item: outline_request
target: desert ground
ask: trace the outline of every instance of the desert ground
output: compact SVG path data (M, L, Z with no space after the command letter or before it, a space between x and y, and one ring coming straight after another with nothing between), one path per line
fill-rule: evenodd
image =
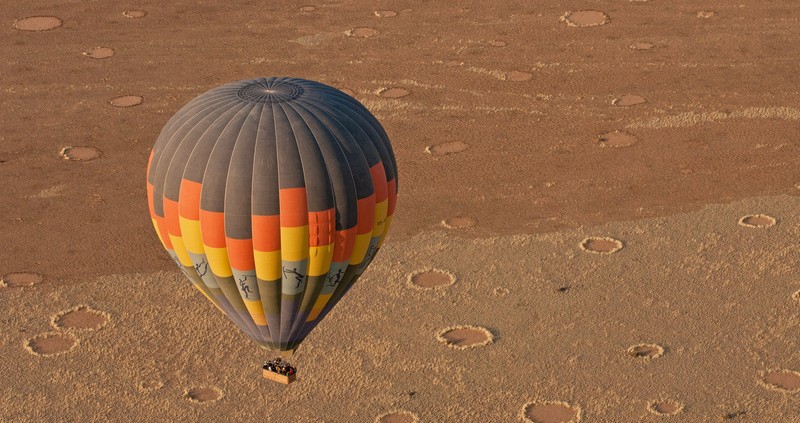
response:
M375 422L800 422L800 179L798 175L800 6L792 1L596 0L537 2L334 1L330 2L184 1L47 1L7 2L0 10L0 90L0 278L0 422L176 421ZM190 99L226 82L266 76L296 76L336 86L361 102L382 122L397 155L399 202L387 241L366 273L294 355L298 381L286 387L260 378L260 365L269 357L189 284L160 245L149 219L144 176L150 149L167 120Z

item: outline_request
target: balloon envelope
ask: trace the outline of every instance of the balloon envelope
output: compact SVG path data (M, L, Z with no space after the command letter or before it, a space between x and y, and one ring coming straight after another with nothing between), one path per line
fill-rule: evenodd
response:
M251 338L264 347L278 351L293 350L341 298L364 271L381 246L394 213L397 190L396 162L388 138L377 120L360 102L330 86L303 79L274 77L234 82L208 91L188 103L169 120L152 148L147 171L147 194L152 221L161 242L176 263L197 288Z

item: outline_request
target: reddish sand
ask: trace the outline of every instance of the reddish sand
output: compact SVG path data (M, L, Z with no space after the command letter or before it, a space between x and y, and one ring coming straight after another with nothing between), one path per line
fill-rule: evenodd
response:
M41 274L30 272L15 272L4 275L0 280L5 287L26 287L41 283L45 279Z
M100 328L107 323L108 319L105 315L95 310L90 309L87 307L79 307L77 308L66 312L58 316L54 321L54 325L58 328L88 330L95 330Z
M105 47L97 47L92 49L84 54L91 58L96 59L103 59L111 57L114 54L113 49Z
M778 389L788 391L800 391L800 372L787 371L773 371L769 372L764 376L763 380L767 385L772 386Z
M71 350L75 345L77 341L73 337L57 333L52 333L35 337L27 341L27 347L29 348L30 352L36 355L46 356L63 354Z
M76 146L74 147L66 147L59 153L63 158L67 160L78 161L88 161L96 159L101 157L102 153L100 150L94 147L84 146Z
M567 404L559 403L538 403L529 405L524 413L524 417L530 421L536 423L570 423L577 422L579 414L577 410L571 407Z
M603 254L611 254L623 248L623 244L621 241L608 237L591 237L582 241L580 245L582 249L588 252Z
M13 28L24 31L45 31L54 29L60 27L63 23L61 19L53 16L34 16L21 19L13 23Z
M433 288L450 285L454 282L454 277L444 272L435 270L430 270L413 274L410 279L411 283L416 286L422 288Z
M653 413L657 415L667 415L665 416L674 415L680 413L683 409L683 404L673 401L655 401L649 404L649 410Z
M189 399L193 401L201 403L210 402L218 400L222 397L222 393L218 389L214 388L204 387L195 387L189 389L186 394Z

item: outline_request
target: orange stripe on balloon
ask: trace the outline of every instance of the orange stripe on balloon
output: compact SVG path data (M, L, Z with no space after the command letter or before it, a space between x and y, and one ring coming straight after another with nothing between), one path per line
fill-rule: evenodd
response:
M373 231L375 207L375 195L373 194L368 197L358 200L358 216L357 233L360 234L368 233Z
M349 260L352 254L356 233L356 227L335 231L334 243L334 248L332 260L334 262L340 262Z
M155 213L154 202L154 188L153 184L149 183L147 183L147 189L148 205L150 212L150 214L152 218L156 218L157 217Z
M226 237L227 249L230 263L233 268L244 271L256 269L255 268L253 249L253 240L249 239L237 239Z
M280 226L285 227L300 227L308 225L308 213L306 197L306 189L302 187L298 188L290 188L280 189L279 199L280 211Z
M149 182L149 177L151 170L151 166L152 160L154 156L154 151L151 149L148 160L147 165L147 169L146 178Z
M201 229L202 240L204 245L214 248L224 248L226 245L224 225L224 214L221 212L214 212L206 211L201 209L199 217Z
M167 224L165 218L160 216L155 216L156 224L157 225L159 234L164 244L167 249L173 249L173 245L168 235Z
M179 198L179 208L180 216L193 220L199 220L200 206L200 195L203 184L186 179L182 179L181 182Z
M329 245L334 242L333 238L335 227L335 209L332 208L328 210L320 212L308 212L309 230L309 247L315 247Z
M376 203L379 203L387 199L387 181L384 167L381 161L375 165L370 168L370 171L373 183Z
M181 231L179 221L178 206L178 202L169 199L165 197L163 200L165 217L168 230L170 234L177 236L181 236Z
M394 178L388 181L388 203L387 216L392 216L394 213L397 197L397 190L396 179Z
M257 215L253 215L251 219L252 221L252 232L253 246L255 250L263 252L279 251L281 246L280 239L280 216L276 215L263 216Z

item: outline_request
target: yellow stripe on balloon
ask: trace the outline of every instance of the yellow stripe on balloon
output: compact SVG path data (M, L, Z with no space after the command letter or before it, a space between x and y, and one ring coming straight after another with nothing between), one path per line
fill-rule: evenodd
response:
M306 321L309 322L315 320L319 315L332 296L332 294L321 294L317 299Z
M267 325L267 324L262 304L260 300L249 300L243 299L245 305L254 322L258 325L263 326Z
M353 265L358 264L362 262L365 256L369 246L372 237L372 233L368 231L368 233L357 235L354 243L353 252L349 264Z
M228 259L227 248L223 247L219 248L210 247L204 244L205 254L212 272L217 276L222 277L232 277L232 270Z
M182 265L192 267L193 263L191 259L188 254L183 242L182 237L169 234L169 237L172 243L174 250Z
M181 216L179 218L179 223L181 230L184 244L188 252L195 254L204 254L204 250L203 246L199 220L188 219Z
M329 271L331 260L332 260L334 244L329 244L329 245L314 247L310 247L309 255L308 276L317 276L324 275Z
M165 244L156 222L155 218L151 218L152 223L154 227L159 240L164 248L167 249L166 244Z
M254 250L254 259L257 277L262 280L267 281L273 281L281 279L282 275L281 251L280 250L265 252Z
M280 227L281 237L281 256L284 261L301 261L308 258L309 238L309 228L307 225L298 227Z
M388 199L376 204L375 207L374 225L372 237L382 235L385 231L385 220L387 216L388 204Z

